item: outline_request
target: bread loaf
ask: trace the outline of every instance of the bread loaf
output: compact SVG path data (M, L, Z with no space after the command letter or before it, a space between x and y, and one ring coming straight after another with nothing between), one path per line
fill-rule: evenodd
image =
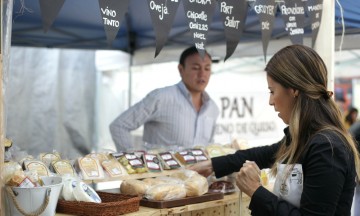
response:
M140 180L134 179L128 179L130 180L125 180L121 183L120 187L120 191L122 194L133 195L144 195L146 191L149 187L149 184Z
M170 200L178 199L186 197L186 190L184 186L184 184L175 184L172 183L168 184L160 184L150 187L146 192L145 197L150 200L160 201L163 200L165 201Z
M171 177L182 179L184 181L186 190L186 195L189 196L200 196L208 192L208 183L206 178L194 171L190 170L182 170L172 174Z

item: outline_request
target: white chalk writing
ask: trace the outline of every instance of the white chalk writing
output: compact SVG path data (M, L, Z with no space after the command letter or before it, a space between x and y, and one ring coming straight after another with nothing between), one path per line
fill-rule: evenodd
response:
M160 13L159 15L159 19L162 20L163 20L164 16L165 13L165 15L170 13L168 13L168 9L167 6L162 5L164 4L159 5L154 2L155 1L150 1L150 9L153 10L154 10Z

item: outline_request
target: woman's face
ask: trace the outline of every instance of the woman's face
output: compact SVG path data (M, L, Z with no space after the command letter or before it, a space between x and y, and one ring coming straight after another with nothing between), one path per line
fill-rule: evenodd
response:
M274 106L275 111L278 112L278 116L282 119L285 124L289 124L290 118L291 113L295 103L296 97L296 93L293 89L289 88L285 88L280 84L272 79L271 77L267 76L268 87L270 91L269 105Z

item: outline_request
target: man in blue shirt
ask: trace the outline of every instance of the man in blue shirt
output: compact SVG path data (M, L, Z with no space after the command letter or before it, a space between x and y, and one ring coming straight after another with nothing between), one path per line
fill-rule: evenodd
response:
M202 58L195 47L190 47L181 53L178 69L181 77L181 81L174 85L153 90L143 99L118 116L110 125L110 130L113 140L118 151L129 151L134 150L130 132L144 125L143 140L145 143L145 149L154 149L179 150L196 146L204 146L212 142L216 124L216 120L219 115L219 110L215 103L205 91L211 75L211 67L212 63L211 56L206 52L205 56Z

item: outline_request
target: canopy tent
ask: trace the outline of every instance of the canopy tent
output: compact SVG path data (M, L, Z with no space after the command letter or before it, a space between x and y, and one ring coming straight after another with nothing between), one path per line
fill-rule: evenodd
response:
M124 17L119 31L111 46L108 45L98 0L90 0L65 1L59 13L56 17L50 29L45 34L43 27L39 0L14 0L11 44L15 46L21 46L92 49L110 49L121 50L133 54L141 50L146 57L141 56L134 60L134 64L142 64L151 61L164 61L177 59L178 53L171 55L171 50L180 49L193 44L193 40L182 4L178 7L164 50L170 51L170 54L159 55L156 60L148 57L155 54L155 36L152 22L149 11L148 0L130 0L128 10ZM343 32L349 38L360 33L360 1L344 0L335 6L335 35L340 36ZM255 43L258 47L245 54L247 55L262 55L261 40L261 27L258 17L251 5L256 1L248 0L248 10L244 29L238 46ZM223 24L218 4L216 6L215 13L208 32L206 44L210 48L218 45L225 46L225 37ZM283 41L279 44L290 43L288 33L285 29L284 22L278 9L275 19L268 54L273 53L271 45L277 41ZM226 55L224 49L213 48L213 54L222 57ZM310 38L310 22L306 19L305 28L305 38ZM360 43L344 43L342 49L358 47ZM244 52L235 52L234 55L241 56ZM342 22L342 8L343 10L344 26Z
M128 12L123 21L119 32L112 46L108 46L97 0L88 0L66 1L48 32L44 33L43 28L39 0L14 0L11 44L15 47L25 46L32 47L65 48L71 48L91 51L101 49L123 50L133 55L131 61L135 64L157 63L162 61L177 60L180 52L184 47L194 44L184 14L184 9L182 5L178 8L175 19L170 32L168 41L158 57L152 58L155 53L155 36L146 0L130 0ZM249 5L245 27L238 48L232 57L258 55L262 55L260 26L258 18ZM216 8L216 12L208 34L207 46L213 55L225 56L225 38L224 31L218 8ZM65 139L65 142L77 144L83 131L90 129L82 127L88 124L91 128L93 124L88 122L84 123L70 115L63 115L65 124L59 126L60 132L54 135L73 133L76 139ZM268 54L276 51L287 44L291 43L288 34L284 28L284 23L278 12L277 14L271 40L269 45ZM349 11L357 11L355 5L350 5L351 10L345 7L347 1L342 2L344 9L345 27L347 38L342 49L355 48L359 43L353 43L351 38L357 39L357 30L356 21L347 18ZM89 78L92 71L87 68L85 73L79 73L79 64L83 67L90 66L81 63L79 59L86 60L82 52L82 58L76 59L74 67L68 65L69 71L64 72L58 68L58 72L61 76L60 82L68 79L62 75L67 74L69 80L75 70L80 79ZM46 62L39 56L28 53L19 53L19 59L28 59L29 63L43 62L51 65L50 56L46 56ZM333 34L330 30L334 29L336 35L341 35L342 29L339 6L336 4L335 26L328 29L325 34ZM19 69L20 73L25 68L28 73L32 68L36 73L32 73L36 79L42 79L42 71L23 65L18 65L24 68ZM327 46L323 52L330 55L329 50L334 50L333 41L322 41L321 45ZM8 129L8 136L16 134L25 135L16 129L24 124L21 120L18 125L14 125L13 133ZM72 102L68 97L64 97L67 93L58 93L57 89L52 93L64 101ZM46 133L44 140L46 144L31 142L39 146L46 146L51 150L52 146L47 141L52 139L48 137ZM54 110L68 108L60 101L60 107L43 106L39 108ZM20 118L13 107L24 107L14 103L11 108L9 103L7 108L14 113L13 118ZM89 144L88 151L95 142L89 138L80 142ZM81 89L80 93L88 91L79 83L75 83L77 88ZM305 39L311 38L308 23L307 24ZM16 91L25 87L31 88L27 85L21 85L21 88L13 87ZM325 12L332 12L326 17L334 17L333 11L328 10ZM68 55L61 52L55 55L63 57ZM131 96L131 79L129 85L129 99ZM76 89L63 87L64 90L71 89L73 94ZM68 150L62 138L63 149ZM9 98L18 98L15 102L20 100L16 95ZM80 127L74 127L74 123L80 124ZM9 114L8 125L12 122ZM59 82L55 87L64 85ZM74 133L73 127L76 128L78 133ZM68 106L74 109L74 103ZM43 98L46 103L51 100ZM25 83L33 83L26 79ZM247 1L250 5L254 1ZM89 52L89 59L93 58ZM93 114L88 111L89 117ZM24 139L26 144L29 139ZM326 58L331 62L332 58ZM50 71L46 67L44 71ZM32 127L36 130L40 127ZM307 45L312 42L308 40ZM25 95L25 99L30 98ZM23 131L28 131L25 127ZM7 93L11 92L9 88ZM55 143L53 139L51 143Z

